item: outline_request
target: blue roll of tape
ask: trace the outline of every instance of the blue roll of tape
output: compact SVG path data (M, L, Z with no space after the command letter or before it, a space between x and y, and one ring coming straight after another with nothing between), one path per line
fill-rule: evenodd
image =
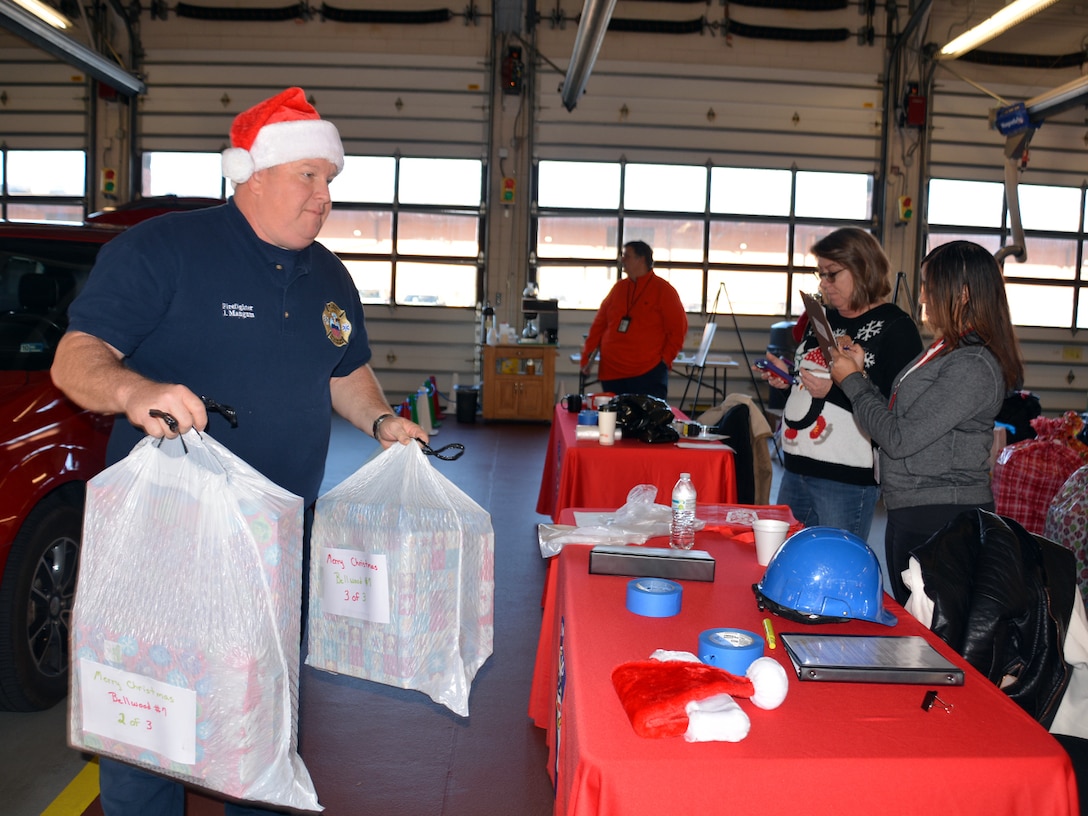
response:
M598 421L597 412L596 410L585 409L580 411L577 418L577 425L597 425Z
M725 628L705 630L699 634L697 655L703 663L717 667L736 675L743 676L751 664L764 653L764 641L762 637L748 630Z
M670 617L680 612L682 599L682 588L680 584L665 579L645 577L631 580L627 585L626 603L627 609L636 614L651 617Z

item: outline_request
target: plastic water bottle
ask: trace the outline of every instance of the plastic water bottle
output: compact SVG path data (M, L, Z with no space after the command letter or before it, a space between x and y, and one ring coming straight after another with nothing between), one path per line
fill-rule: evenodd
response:
M670 547L680 549L691 549L694 543L696 508L696 490L690 478L690 473L682 473L672 492L672 514L670 530Z

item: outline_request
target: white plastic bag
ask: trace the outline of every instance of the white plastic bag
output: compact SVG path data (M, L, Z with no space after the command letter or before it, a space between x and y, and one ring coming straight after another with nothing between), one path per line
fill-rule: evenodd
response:
M69 739L73 747L115 758L237 798L308 810L321 810L311 779L296 749L302 565L303 500L274 484L207 435L191 431L178 440L143 439L125 459L102 472L88 483L81 561L73 617Z
M547 558L558 554L564 545L570 543L606 545L642 544L652 537L669 535L671 522L671 505L655 504L657 489L653 484L635 485L629 492L624 505L606 517L600 525L588 526L577 526L542 523L538 525L538 544L542 557ZM706 523L697 518L695 524L695 530L702 530Z
M467 716L470 687L475 675L493 649L494 535L489 514L429 464L419 444L393 445L318 499L312 538L307 665L401 688L417 689L461 716Z

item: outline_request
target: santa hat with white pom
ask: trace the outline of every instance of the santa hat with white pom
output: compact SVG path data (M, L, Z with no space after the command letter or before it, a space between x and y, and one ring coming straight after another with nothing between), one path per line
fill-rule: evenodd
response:
M657 650L646 660L628 662L616 667L612 674L613 685L636 733L643 737L683 736L689 742L721 741L739 742L749 734L750 718L733 698L746 698L759 709L772 710L783 704L788 692L788 679L784 668L773 658L761 657L752 662L743 677L703 663L693 653Z
M339 173L344 167L344 152L337 128L331 122L321 119L317 111L306 99L304 90L293 86L237 115L231 127L231 146L222 153L222 171L224 176L237 184L246 182L256 171L277 165L307 159L326 159L337 167Z

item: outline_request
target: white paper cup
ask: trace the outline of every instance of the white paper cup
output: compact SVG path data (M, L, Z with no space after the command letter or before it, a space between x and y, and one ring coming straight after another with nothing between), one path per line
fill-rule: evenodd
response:
M602 410L598 410L598 419L599 441L601 445L611 445L615 443L615 438L617 415L617 411Z
M765 519L758 519L752 522L752 526L754 533L757 558L759 564L766 566L785 540L789 529L789 523L781 520Z

